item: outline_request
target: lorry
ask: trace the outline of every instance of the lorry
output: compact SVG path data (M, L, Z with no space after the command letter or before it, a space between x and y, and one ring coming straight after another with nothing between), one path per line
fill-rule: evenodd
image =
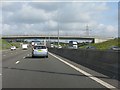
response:
M31 44L33 46L40 45L44 45L44 42L40 41L32 41Z
M73 49L77 49L78 47L78 42L76 41L69 41L69 48Z
M22 44L22 48L23 50L27 50L28 48L28 44Z

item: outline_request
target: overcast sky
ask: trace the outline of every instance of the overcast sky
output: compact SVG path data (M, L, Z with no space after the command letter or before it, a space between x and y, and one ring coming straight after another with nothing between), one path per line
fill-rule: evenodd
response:
M48 1L50 2L2 2L2 6L0 6L2 13L0 16L1 19L2 17L2 21L0 18L0 22L2 22L2 34L5 35L19 35L17 34L24 35L33 35L40 34L38 35L46 34L53 35L57 35L57 31L59 27L60 33L60 35L81 35L85 36L86 34L86 25L88 25L90 30L90 35L93 36L103 36L114 37L118 36L118 2L52 2ZM1 24L0 26L1 28Z

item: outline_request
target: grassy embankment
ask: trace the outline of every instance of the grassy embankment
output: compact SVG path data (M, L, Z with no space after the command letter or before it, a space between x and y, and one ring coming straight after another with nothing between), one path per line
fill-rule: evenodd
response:
M7 42L6 40L2 39L0 39L0 50L4 49L2 50L6 49L10 49L11 46L16 46L18 49L20 47L20 43L18 42Z
M100 43L95 44L94 42L94 44L90 44L90 46L95 46L97 49L102 50L106 50L113 46L119 46L120 48L120 38L118 39L113 39ZM86 45L79 48L84 48L89 45Z

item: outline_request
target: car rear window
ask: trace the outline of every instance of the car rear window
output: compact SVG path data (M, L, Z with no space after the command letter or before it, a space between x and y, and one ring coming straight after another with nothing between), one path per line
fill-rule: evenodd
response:
M34 49L46 49L46 47L44 46L35 46Z

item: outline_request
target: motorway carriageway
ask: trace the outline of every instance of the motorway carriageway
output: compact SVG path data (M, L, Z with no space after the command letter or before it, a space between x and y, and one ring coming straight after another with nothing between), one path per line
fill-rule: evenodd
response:
M104 75L94 71L90 69L75 63L67 59L54 54L49 52L49 54L48 58L32 58L31 51L32 53L31 49L26 50L18 49L14 51L6 50L7 51L2 51L2 73L0 73L0 77L2 77L2 88L109 88L111 89L118 88L118 81L110 78Z

